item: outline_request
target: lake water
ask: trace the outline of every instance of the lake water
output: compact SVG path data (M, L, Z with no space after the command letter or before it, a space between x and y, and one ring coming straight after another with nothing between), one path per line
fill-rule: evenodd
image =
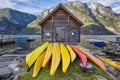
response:
M13 35L15 36L11 35L9 36L14 37L15 37L16 41L16 43L11 45L8 45L0 46L0 54L6 51L9 51L7 52L12 51L16 49L20 49L21 50L17 50L13 52L12 52L9 54L5 54L1 56L0 57L0 64L1 66L0 67L4 66L8 66L12 61L18 57L23 56L24 54L24 56L30 52L34 49L42 44L41 41L41 36L39 35ZM31 42L27 42L27 38L28 40L30 38L37 39L35 41ZM8 37L8 35L3 36L6 37Z
M13 49L17 47L21 47L24 51L32 50L37 47L41 45L41 35L6 35L3 37L10 37L8 36L13 37L17 38L16 39L16 43L12 45L10 45L0 46L0 52L3 51L9 50ZM116 39L116 37L120 37L120 35L81 35L81 42L87 39L97 39L109 41L115 41ZM28 38L32 38L37 39L35 41L31 42L27 42L27 40Z
M15 37L16 41L16 43L11 45L8 45L0 46L0 52L3 51L14 49L14 48L19 47L23 48L23 50L28 50L33 49L38 46L41 45L41 38L40 40L41 36L39 35L10 35L10 37ZM27 42L27 38L28 40L30 38L37 39L35 41L31 42ZM4 37L9 37L9 35L4 35Z

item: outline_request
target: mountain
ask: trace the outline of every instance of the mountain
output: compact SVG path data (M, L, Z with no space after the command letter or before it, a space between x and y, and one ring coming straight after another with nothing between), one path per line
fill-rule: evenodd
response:
M25 33L24 30L25 29L26 29L27 24L31 22L36 19L36 15L35 17L34 15L23 12L22 12L8 8L3 8L5 9L0 9L0 34L3 34L1 33L6 34L21 34Z
M83 34L90 35L88 34L95 35L103 35L116 34L120 34L120 16L114 12L113 11L109 6L105 6L99 3L94 2L92 3L86 4L88 3L84 3L77 1L73 2L69 2L64 4L64 6L68 9L80 20L84 23L84 26L82 27L81 34ZM35 31L38 33L40 32L40 28L37 24L37 23L53 10L55 7L48 9L43 11L38 17L37 15L37 19L27 25L27 27L32 28L38 29Z

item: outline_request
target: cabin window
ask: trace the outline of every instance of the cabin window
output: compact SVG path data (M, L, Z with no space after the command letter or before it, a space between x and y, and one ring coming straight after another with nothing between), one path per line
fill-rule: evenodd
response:
M50 37L50 33L48 32L46 33L45 34L46 37Z
M79 33L75 30L72 30L71 33L72 36L74 36L78 34Z

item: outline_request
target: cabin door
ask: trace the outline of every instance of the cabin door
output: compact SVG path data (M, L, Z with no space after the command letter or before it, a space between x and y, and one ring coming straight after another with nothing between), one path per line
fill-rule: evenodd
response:
M65 32L64 27L56 27L56 41L59 42L64 42L65 40L65 34L64 36Z

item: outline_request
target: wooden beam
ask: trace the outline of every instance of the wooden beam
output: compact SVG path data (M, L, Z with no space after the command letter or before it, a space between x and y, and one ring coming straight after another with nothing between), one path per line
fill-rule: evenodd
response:
M43 28L41 28L41 33L42 31L41 35L42 33L42 43L43 41Z
M69 16L68 14L68 37L69 41L68 39L70 45L70 32L69 29L70 31L69 26L69 18L70 20Z
M82 28L79 28L79 33L78 42L80 42L80 34L81 30L80 29Z
M80 26L79 29L79 43L81 40L80 41L81 38L81 34L80 36L81 32L81 25L78 26Z
M52 15L52 43L53 41L54 36L53 38L54 35L54 19L53 21L54 17Z

